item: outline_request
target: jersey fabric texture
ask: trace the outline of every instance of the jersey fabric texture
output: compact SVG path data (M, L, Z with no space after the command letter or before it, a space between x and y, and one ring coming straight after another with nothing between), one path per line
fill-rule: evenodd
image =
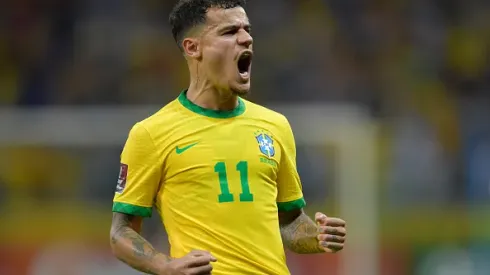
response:
M240 98L238 106L233 111L215 111L202 108L189 101L184 90L177 99L171 102L149 118L135 124L130 133L121 155L121 173L113 204L113 211L146 217L151 216L153 207L158 211L168 234L172 257L181 257L195 249L210 251L219 261L213 264L213 274L219 275L232 274L290 274L286 265L285 253L279 229L278 211L287 211L305 207L300 179L296 167L296 150L294 137L288 120L281 114Z

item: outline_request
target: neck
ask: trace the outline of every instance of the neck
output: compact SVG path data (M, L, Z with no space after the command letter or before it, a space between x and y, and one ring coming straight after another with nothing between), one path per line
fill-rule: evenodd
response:
M188 100L197 105L203 108L212 110L223 111L229 111L235 109L238 105L238 96L231 92L232 91L221 90L213 86L207 81L199 81L191 80L190 86L187 91L187 96Z

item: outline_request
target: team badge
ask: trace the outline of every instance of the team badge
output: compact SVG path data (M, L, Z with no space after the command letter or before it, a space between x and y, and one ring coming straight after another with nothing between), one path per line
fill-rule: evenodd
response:
M124 164L121 164L119 173L118 182L116 188L116 193L117 193L121 194L124 190L126 185L128 170L128 165Z
M272 136L263 132L256 132L255 135L257 141L259 146L260 151L269 158L273 157L275 155L275 151Z

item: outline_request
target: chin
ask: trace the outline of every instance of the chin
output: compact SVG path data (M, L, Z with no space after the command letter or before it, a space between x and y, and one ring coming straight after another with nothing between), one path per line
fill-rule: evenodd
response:
M239 96L245 96L249 94L250 92L250 85L237 85L237 87L232 87L231 89L233 93Z

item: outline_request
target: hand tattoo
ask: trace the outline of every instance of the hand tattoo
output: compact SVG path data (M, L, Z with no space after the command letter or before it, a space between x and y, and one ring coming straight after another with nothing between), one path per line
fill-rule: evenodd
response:
M308 254L321 253L325 252L320 246L317 238L318 232L318 228L314 221L312 221L305 213L301 213L295 220L289 223L281 225L281 235L285 246L292 251L296 253L303 254Z

